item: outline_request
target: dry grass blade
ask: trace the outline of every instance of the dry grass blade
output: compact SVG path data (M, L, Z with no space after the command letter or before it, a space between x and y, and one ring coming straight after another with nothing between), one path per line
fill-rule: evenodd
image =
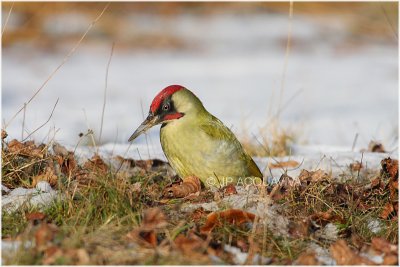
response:
M280 114L280 109L282 101L285 84L286 74L287 70L288 60L290 52L291 44L292 27L293 9L293 1L290 1L289 13L289 17L288 34L286 47L284 64L283 69L281 83L281 88L279 98L279 109L277 114L277 118L279 118Z
M2 39L4 34L4 33L10 17L11 15L12 10L14 5L14 2L13 2L7 15L2 31Z
M46 125L50 120L58 103L59 99L58 98L53 108L49 117L46 121L46 122L41 125L32 132L24 139L22 140L24 141L26 140L37 131Z
M102 111L101 120L100 130L99 137L99 143L101 143L102 132L103 126L104 116L106 104L107 91L108 85L108 81L109 69L110 65L114 50L115 43L113 43L112 46L111 51L107 65L106 70L105 82L104 95Z
M24 110L25 106L29 104L39 93L47 84L59 70L69 59L75 52L85 38L86 36L92 28L98 21L102 16L107 9L110 4L111 3L107 3L99 15L93 20L84 33L74 46L64 58L62 61L56 68L48 77L44 82L35 92L29 99L13 116L10 120L6 123L4 128L6 129L11 122Z

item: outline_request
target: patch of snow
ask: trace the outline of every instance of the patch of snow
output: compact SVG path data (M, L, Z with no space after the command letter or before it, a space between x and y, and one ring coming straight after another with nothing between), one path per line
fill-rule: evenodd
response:
M1 243L1 247L2 253L14 253L18 251L18 250L21 246L22 245L27 249L31 247L32 247L33 243L31 242L33 241L27 240L23 242L19 240L11 240L13 241L6 240L2 240Z
M249 254L241 251L239 248L232 246L228 245L224 245L224 250L232 254L233 258L234 264L239 265L243 265L246 261L247 258ZM271 262L271 258L269 258L262 256L256 253L253 257L252 262L249 264L254 265L265 265L270 263Z
M394 158L398 158L398 154L364 152L338 151L330 150L323 152L317 152L317 150L311 149L305 154L295 154L291 156L282 157L264 158L257 158L253 159L261 170L267 169L264 173L271 182L277 182L281 176L286 172L290 177L297 178L302 169L313 171L321 169L335 177L339 176L342 174L351 174L349 165L357 161L362 162L363 167L360 171L378 171L381 167L380 163L382 159L389 157ZM301 164L295 168L280 168L266 169L269 163L284 162L290 160L296 161ZM357 172L353 172L353 177L357 178ZM307 150L301 150L297 153L303 153ZM307 146L303 146L302 148L307 148Z
M382 228L380 222L376 219L372 219L368 222L368 226L369 230L375 234L379 233L380 232Z
M315 236L329 241L333 241L337 240L338 236L338 230L337 226L332 223L328 223L325 227L317 231L316 230Z
M196 93L209 111L238 133L242 123L246 122L245 129L259 137L258 129L264 125L272 114L268 110L276 111L279 104L276 96L279 92L284 60L288 18L284 15L266 13L255 15L226 15L204 16L176 15L167 20L153 15L131 16L132 20L123 31L134 39L138 33L162 33L182 39L191 49L163 50L115 50L109 72L107 105L104 116L103 141L127 145L127 138L143 120L142 109L146 112L153 98L161 89L170 84L183 84ZM280 118L280 126L300 128L309 144L328 144L336 146L352 146L355 134L359 133L357 148L366 147L372 138L380 140L386 145L396 147L398 112L398 50L396 45L374 42L366 42L356 49L342 52L338 47L349 45L346 28L342 26L340 16L331 17L331 23L323 23L300 16L295 16L293 26L292 37L295 45L291 48L285 82L283 104L300 90L300 94L286 106ZM79 139L78 134L87 131L88 126L98 135L101 118L104 84L104 73L110 51L111 40L105 38L99 46L82 43L76 52L27 107L25 122L25 130L30 133L46 120L56 99L60 100L48 125L33 134L32 138L39 141L52 138L55 129L49 133L49 128L60 129L54 138L62 144L76 145ZM3 118L8 121L43 82L61 61L67 52L41 52L35 47L25 44L2 49L2 111ZM88 24L87 18L73 12L59 15L46 22L46 30L60 34L79 31ZM139 137L132 145L131 152L135 157L150 158L162 156L157 126L146 135ZM22 113L6 129L11 137L21 136Z
M384 260L383 255L384 257L384 254L380 255L373 255L369 253L365 253L363 252L359 254L361 255L360 256L364 257L372 261L376 264L382 264Z
M267 196L261 196L255 187L249 186L245 188L236 185L237 194L226 196L218 201L214 201L202 203L183 203L180 210L184 212L190 212L201 207L205 210L210 211L217 211L227 209L241 209L254 214L260 218L260 223L266 225L272 231L278 235L284 236L288 236L288 226L289 222L287 218L280 214L280 208L276 205L272 205L271 199Z
M24 205L29 205L43 207L47 206L57 199L61 195L57 191L52 189L49 183L44 181L42 181L37 184L36 188L28 189L19 187L11 191L8 195L2 196L2 209L8 212L12 212L17 210L19 208Z
M36 186L36 189L42 192L46 192L48 193L53 191L53 190L51 186L48 182L44 181L39 181Z
M311 243L309 244L308 249L315 252L316 256L316 259L321 263L325 265L330 265L328 266L336 265L336 261L332 258L329 252L329 250L322 247L317 244L318 243Z
M2 194L4 192L5 193L9 193L10 191L10 189L2 184L1 186Z

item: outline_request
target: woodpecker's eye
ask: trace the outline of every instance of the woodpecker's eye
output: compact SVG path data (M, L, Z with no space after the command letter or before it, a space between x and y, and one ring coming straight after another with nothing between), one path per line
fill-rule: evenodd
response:
M167 110L171 109L170 108L169 104L164 104L163 106L163 110L167 111Z

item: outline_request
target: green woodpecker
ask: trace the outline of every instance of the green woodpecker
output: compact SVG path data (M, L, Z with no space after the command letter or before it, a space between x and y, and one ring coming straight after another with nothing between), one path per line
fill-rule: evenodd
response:
M145 120L132 135L129 139L130 142L136 138L154 125L161 124L160 137L162 148L171 166L184 182L186 177L197 177L202 181L205 186L218 186L227 182L233 182L238 181L238 178L255 177L262 178L262 174L252 158L245 152L240 143L230 129L225 126L222 122L207 111L200 100L190 91L184 87L179 85L171 85L162 90L154 99L151 104L148 116Z

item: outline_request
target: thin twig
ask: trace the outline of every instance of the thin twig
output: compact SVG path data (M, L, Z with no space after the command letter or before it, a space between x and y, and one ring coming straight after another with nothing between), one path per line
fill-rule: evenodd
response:
M56 68L48 77L44 82L36 91L30 98L26 103L27 106L38 94L53 77L58 71L69 59L75 52L88 33L91 29L97 22L102 16L107 9L110 4L111 3L107 3L98 17L93 21L92 21L85 32L75 45L70 51L64 58L61 63ZM24 108L24 106L22 106L13 116L8 122L5 126L4 128L7 128L8 126Z
M5 31L6 27L10 17L14 4L14 2L13 2L7 15L2 31L2 37L3 39L3 35Z
M104 116L106 104L107 91L108 85L108 79L109 69L110 65L114 50L115 43L113 43L112 46L111 51L107 65L106 70L105 82L104 95L102 111L101 122L99 137L99 144L101 144L102 131L103 127Z
M352 149L352 153L353 152L355 148L356 144L359 134L357 132L353 141Z
M144 136L145 134L145 138L147 149L149 159L150 157L150 153L148 139L148 135L145 131ZM143 104L142 100L140 100L141 110L142 116L144 121L145 118L143 106Z
M44 123L32 132L24 139L21 141L23 142L30 137L30 136L43 127L49 122L53 115L55 109L58 103L59 99L58 97L57 100L53 108L49 117L45 123Z
M277 116L279 119L280 113L280 109L282 101L285 84L286 74L287 70L288 60L290 52L291 44L292 27L293 9L293 1L290 1L289 12L289 20L288 31L287 42L286 46L285 57L282 75L281 86L280 94L279 99L279 104L278 109Z
M21 140L25 139L23 138L25 126L26 110L26 103L24 103L23 116L22 126L21 135Z
M397 41L398 41L398 34L391 21L390 20L388 15L385 9L382 4L381 2L380 4L381 8L389 25L390 25L392 31Z
M364 152L362 152L361 155L360 168L358 168L357 175L357 181L359 181L360 172L363 162L363 158Z
M86 136L90 136L90 138L92 141L92 145L93 145L95 149L97 154L99 153L99 150L96 144L95 137L94 139L94 134L93 130L89 127L89 124L87 116L86 111L85 109L82 109L84 114L85 119L88 131L87 129L87 131Z
M289 105L303 90L304 89L300 89L294 93L288 101L283 104L283 105L279 107L278 112L278 114L281 114L282 111L289 106Z

